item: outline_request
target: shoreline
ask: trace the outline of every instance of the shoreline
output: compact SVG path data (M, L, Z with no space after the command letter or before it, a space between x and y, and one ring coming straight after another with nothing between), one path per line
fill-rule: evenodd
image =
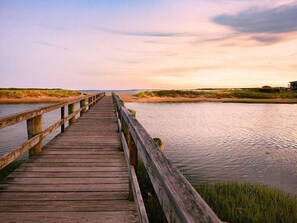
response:
M199 103L203 102L228 103L255 103L276 104L297 104L297 99L261 99L239 98L215 98L197 97L193 98L181 97L155 97L157 96L149 97L145 97L139 98L135 96L131 93L120 93L116 94L120 97L120 99L127 103Z
M145 97L139 98L133 95L133 93L117 93L121 100L122 100L126 103L201 103L205 102L224 103L252 103L275 104L297 104L297 99L262 99L240 98L209 98L201 96L201 97L188 98L186 97L159 97L155 96L151 97ZM49 103L57 103L72 99L77 96L67 97L51 97L43 96L41 97L35 97L13 98L0 98L0 104L28 104Z
M61 98L55 97L42 97L38 98L34 97L27 97L23 98L0 98L0 104L30 104L47 103L56 103L63 102L70 99L71 99L76 97L65 97Z

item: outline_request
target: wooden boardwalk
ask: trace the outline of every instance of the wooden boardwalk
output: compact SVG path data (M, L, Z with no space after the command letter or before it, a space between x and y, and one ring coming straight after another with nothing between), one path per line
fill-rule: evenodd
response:
M9 175L5 183L0 184L0 222L115 222L138 222L135 203L128 200L129 187L128 182L128 169L124 154L120 149L121 144L114 107L111 96L106 96L73 124L46 145L41 155L25 163L18 169Z

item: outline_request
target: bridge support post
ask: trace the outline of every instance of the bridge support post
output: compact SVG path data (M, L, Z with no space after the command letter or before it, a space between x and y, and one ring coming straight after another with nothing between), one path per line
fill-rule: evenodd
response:
M130 166L131 164L134 168L136 173L137 173L138 159L138 151L136 145L128 128L125 122L122 119L122 130L125 136L129 150L129 158ZM129 180L129 193L128 198L131 202L132 201L134 200L133 191L130 179Z
M86 100L84 99L85 100L81 100L80 103L80 108L84 107L86 104ZM86 112L86 108L85 108L80 112L80 116L84 115L82 114Z
M28 139L30 139L32 138L41 132L42 132L42 115L40 115L33 118L27 120L27 129ZM41 140L39 143L32 147L29 151L29 157L31 157L33 156L41 153L41 148L42 148L41 144Z
M61 119L64 119L65 115L65 107L63 107L65 106L61 107ZM62 134L65 130L65 124L62 124L61 127L61 132Z
M75 112L75 104L73 103L74 104L69 104L68 107L68 113L69 115ZM73 117L69 120L69 124L75 123L76 121L76 117L75 116Z
M91 105L92 101L92 98L90 98L92 97L88 98L88 106L89 104L88 108L89 110L92 106L92 103Z

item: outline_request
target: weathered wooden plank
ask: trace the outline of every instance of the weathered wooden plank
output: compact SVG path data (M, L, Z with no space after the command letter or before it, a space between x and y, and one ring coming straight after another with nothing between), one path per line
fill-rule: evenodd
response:
M125 159L123 157L113 158L108 158L108 160L105 158L104 157L99 159L100 158L95 159L89 158L90 159L76 158L58 158L51 156L53 158L49 158L50 156L45 157L41 156L40 158L34 160L30 160L26 163L32 163L30 162L39 163L70 163L68 164L76 163L80 163L78 162L85 163L104 163L108 162L113 163L120 163L125 162Z
M116 102L121 117L125 124L128 128L138 149L141 158L146 168L152 183L167 219L170 222L221 222L220 220L212 210L179 171L172 164L160 150L154 141L136 119L129 112L126 108L122 106L118 98L114 94L114 99Z
M126 168L126 164L123 160L122 162L104 162L106 163L101 162L97 163L85 162L79 162L73 163L65 162L57 163L59 162L51 163L53 162L45 163L39 163L35 162L31 163L25 163L21 166L25 168L28 167L108 167L121 167Z
M50 150L59 150L63 149L80 150L91 150L95 149L99 151L119 151L120 147L121 146L115 145L117 146L111 145L101 145L95 146L97 145L93 145L85 146L87 145L82 146L72 145L70 149L69 147L71 146L66 146L62 145L64 146L55 146L50 148Z
M30 167L22 166L15 171L17 172L25 172L23 171L30 172L66 172L64 171L73 172L90 172L94 171L101 172L126 172L126 168L120 167L111 167L107 166L103 167L63 167Z
M31 110L24 112L18 113L0 118L0 129L26 120L43 114L54 110L60 108L69 104L78 102L80 100L85 99L90 97L92 95L88 95L88 96L79 97L75 99L72 99L68 101L52 105L36 109Z
M86 155L84 154L91 155L114 155L119 153L119 151L108 150L106 151L94 150L88 149L90 150L76 150L67 149L63 150L45 150L43 153L43 154L48 155L65 155L69 154L76 155Z
M4 184L0 184L0 189L5 191L26 192L65 192L69 191L74 192L78 192L83 191L88 192L95 191L93 192L104 191L110 192L114 191L119 192L121 191L124 192L128 192L128 186L125 182L125 184L54 184L56 185L51 184L44 186L46 185L40 184L8 184L2 183Z
M114 177L127 177L128 179L128 172L124 171L116 172L115 171L111 172L104 172L100 171L94 172L96 171L88 172L85 171L81 172L67 172L69 171L61 172L52 172L54 171L48 172L44 172L46 171L40 172L29 172L15 171L8 176L10 177L15 177L13 178L20 177L27 177L46 178L44 177L65 178L69 177L73 178L77 177L78 178L82 178L101 177L105 177L103 178L109 177L113 178Z
M118 133L113 134L115 135L98 135L98 131L97 134L97 135L92 136L88 135L84 136L81 136L82 139L90 140L94 141L92 140L102 141L106 140L107 141L117 141L119 139L118 134ZM77 138L77 136L73 136L72 134L70 135L64 134L63 133L64 137L60 137L55 139L53 142L66 141L74 141L72 140L80 141ZM68 137L65 137L66 136Z
M86 201L91 200L95 201L108 200L127 200L127 193L126 191L120 192L115 191L109 192L106 191L102 192L86 192L84 191L72 192L23 192L5 191L7 192L1 192L0 195L0 200L5 201L33 201L37 200L42 201Z
M118 154L98 154L94 155L82 154L71 154L63 155L61 154L57 156L58 155L50 154L42 154L42 158L69 158L80 159L78 158L85 159L90 159L88 158L95 159L103 159L105 158L106 160L114 158L119 158L123 157L123 154L119 152Z
M65 201L0 201L0 212L59 212L76 212L74 211L83 212L95 212L118 211L124 211L122 210L131 211L135 211L135 206L134 202L130 202L126 200L104 200L102 201L90 201L86 202L78 201L73 201L69 202Z
M52 144L48 145L51 146L53 145L53 149L54 148L61 147L65 147L71 149L73 145L74 148L80 147L83 148L87 147L89 148L96 147L94 148L114 147L118 148L120 145L118 142L114 141L101 141L87 142L87 141L84 143L80 141L81 142L76 141L72 140L74 141L63 141L55 143L54 145ZM83 138L80 140L84 140Z
M133 192L135 204L136 204L136 208L139 218L140 222L145 223L149 223L148 217L146 211L143 199L142 198L141 191L138 182L135 170L133 165L131 165L130 172L130 179Z
M118 131L114 130L115 131L102 131L98 132L88 131L81 131L77 130L70 128L72 129L69 129L65 130L64 134L59 135L55 138L64 137L78 137L76 136L84 137L88 136L93 137L91 136L104 137L117 137L118 135Z
M12 162L18 157L25 152L39 143L52 132L74 116L75 116L78 111L68 116L63 120L61 120L57 122L43 131L37 135L31 138L31 139L24 143L16 149L6 154L0 158L0 169L1 169L6 166Z
M8 177L5 181L5 183L14 184L36 184L34 185L41 184L123 184L128 183L128 179L126 177L110 178L62 178L64 179L58 178L12 178Z
M26 212L0 212L0 219L4 222L11 222L20 223L18 222L27 223L35 223L39 222L56 223L67 223L71 222L80 223L90 223L88 222L97 223L126 223L137 222L137 217L135 212L126 211L106 212L83 212L83 214L79 212L39 212L30 213L30 215Z
M138 222L135 202L128 202L128 170L123 152L119 150L121 146L114 109L110 97L105 98L91 110L78 119L76 123L65 129L64 133L54 138L51 142L47 144L40 156L33 157L33 158L7 177L5 183L0 184L0 221L6 220L10 222L121 222ZM83 111L86 107L74 112ZM68 120L72 117L68 116Z

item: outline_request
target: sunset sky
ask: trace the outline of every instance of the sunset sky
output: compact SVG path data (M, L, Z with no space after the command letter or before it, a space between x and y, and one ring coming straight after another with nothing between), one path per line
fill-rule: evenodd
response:
M278 86L287 86L288 82L297 79L297 1L283 0L135 0L83 0L79 1L61 0L0 0L0 87L36 87L78 89L173 89L216 87L257 87L265 85Z

